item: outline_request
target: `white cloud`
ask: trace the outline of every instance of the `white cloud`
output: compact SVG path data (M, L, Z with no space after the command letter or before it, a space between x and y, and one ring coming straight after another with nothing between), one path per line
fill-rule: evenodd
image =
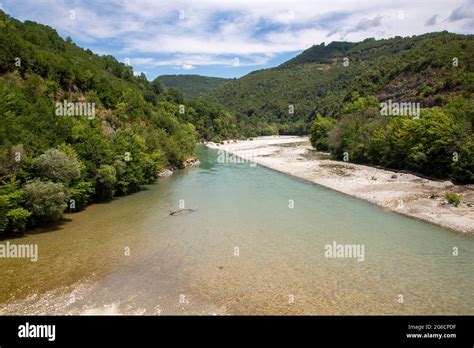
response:
M195 68L196 67L190 64L183 64L181 67L181 69L186 70L190 70Z
M282 1L268 0L257 0L223 1L217 0L175 1L167 0L163 1L149 0L99 2L90 0L81 2L74 0L4 0L7 8L15 8L21 18L35 20L49 25L81 42L131 57L132 65L142 67L174 66L183 69L214 65L232 66L234 58L239 58L241 66L254 66L267 64L270 58L282 53L299 51L324 41L339 40L358 41L370 37L380 38L384 37L416 35L431 31L447 30L452 32L473 33L473 0L401 0L396 3L388 0L333 0L329 1L305 0ZM75 19L71 20L69 11L75 11Z
M197 66L215 66L219 65L224 66L234 66L234 58L223 58L219 56L213 55L180 54L168 59L160 59L145 57L136 57L131 60L131 65L135 67L152 67L173 66L178 67L181 69L193 69ZM271 57L272 56L263 56L254 55L247 57L239 58L239 66L256 66L266 64Z
M437 13L449 13L458 6L462 6L462 1L447 2L443 0L423 1L402 0L396 5L388 1L371 0L349 1L334 0L330 2L324 1L260 1L234 1L230 2L200 1L189 3L179 2L167 10L178 12L178 8L183 8L186 15L185 20L153 31L154 34L133 36L125 39L125 50L131 52L154 53L226 55L270 55L301 50L325 40L327 35L334 40L359 40L369 37L407 36L426 32L425 21ZM461 33L464 29L458 24L445 22L434 25L430 30L448 30ZM274 29L261 30L264 23L276 25ZM333 21L326 19L337 14L345 14L343 20L336 17ZM225 14L219 17L219 13L232 12L232 18L226 18ZM147 6L153 7L153 2L147 1Z

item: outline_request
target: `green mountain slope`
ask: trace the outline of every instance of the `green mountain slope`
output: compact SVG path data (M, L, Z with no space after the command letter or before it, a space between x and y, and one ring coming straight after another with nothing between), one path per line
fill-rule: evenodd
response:
M318 113L330 117L338 117L345 102L349 101L352 94L356 90L361 96L375 95L380 102L391 98L407 102L420 102L424 108L444 104L454 95L471 96L473 87L472 76L474 65L474 35L460 35L443 32L403 38L399 37L381 40L368 39L358 43L334 42L328 45L313 46L301 54L278 67L253 72L243 77L228 83L212 91L209 97L228 107L237 114L239 118L254 124L265 132L277 130L281 133L300 133L308 131L310 124ZM454 57L459 61L458 66L453 66ZM289 104L293 105L294 113L290 113ZM344 58L347 58L348 65L344 66Z
M168 88L174 88L180 91L185 97L190 98L195 98L204 96L212 90L226 83L231 80L225 78L211 77L196 75L162 75L157 78L160 83L164 86Z
M281 65L281 67L289 67L294 66L299 64L314 63L325 64L329 64L342 57L344 57L347 52L357 44L349 42L333 42L326 46L323 42L321 45L314 45L297 56L289 60Z
M60 219L64 211L74 212L82 209L91 202L106 201L116 196L129 194L155 179L158 171L166 167L180 167L193 154L197 138L237 137L237 127L231 115L220 107L201 101L188 101L177 91L166 92L158 81L149 82L144 75L135 76L131 67L119 62L113 56L100 56L76 46L70 38L64 40L50 27L27 21L23 23L0 11L0 233L18 231Z

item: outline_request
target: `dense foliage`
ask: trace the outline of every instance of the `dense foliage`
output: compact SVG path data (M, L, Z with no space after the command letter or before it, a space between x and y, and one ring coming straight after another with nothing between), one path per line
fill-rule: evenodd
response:
M162 85L167 88L174 88L181 92L185 97L190 98L194 98L201 97L205 95L215 88L224 84L231 80L224 78L212 77L196 75L188 75L185 74L181 75L163 75L159 76L156 80Z
M412 117L408 115L390 116L382 115L380 111L380 105L375 97L364 98L354 94L354 100L343 108L341 117L335 122L329 119L318 116L315 120L310 133L310 139L314 147L320 150L329 150L336 159L381 166L420 173L430 177L445 178L450 178L458 183L474 183L474 135L473 131L474 113L474 101L458 97L443 107L436 107L421 109L419 117Z
M17 231L59 219L64 211L73 212L81 210L91 202L106 201L118 195L125 195L139 190L140 186L154 180L158 171L166 167L181 167L184 161L193 155L197 139L221 139L238 135L233 117L222 108L213 106L208 102L188 101L177 91L164 89L158 81L149 82L144 75L135 76L131 67L119 62L111 56L100 56L76 46L70 38L63 40L52 28L27 21L23 23L0 12L0 233ZM83 115L74 108L70 110L68 104L94 106Z
M441 32L403 38L399 37L379 40L367 39L358 43L333 42L327 46L323 44L312 47L277 68L256 71L236 80L231 81L210 92L209 98L222 104L234 112L238 122L246 124L257 135L264 135L273 133L286 134L307 134L318 113L324 117L339 118L344 104L350 101L354 90L363 96L376 96L379 101L391 99L398 102L420 102L423 108L444 105L454 96L472 97L474 90L474 35L461 35Z

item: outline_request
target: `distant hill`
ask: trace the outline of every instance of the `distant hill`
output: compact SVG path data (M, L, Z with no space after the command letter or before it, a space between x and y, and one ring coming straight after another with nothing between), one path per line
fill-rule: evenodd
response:
M358 43L342 42L335 42L313 46L294 58L275 68L256 71L217 88L209 93L209 97L229 108L242 120L252 123L258 127L274 131L276 126L280 133L306 133L317 113L330 117L339 117L343 103L348 102L355 91L362 96L373 95L380 101L391 99L406 102L421 102L422 107L442 106L453 96L462 94L469 99L473 95L474 45L474 36L441 32L403 38L399 37L377 40L370 38ZM290 103L294 108L294 113L288 113ZM453 66L454 57L459 62L458 66Z
M280 67L289 67L294 66L300 64L310 63L329 64L333 62L337 59L344 56L350 49L357 45L357 43L347 42L333 42L326 46L324 43L317 45L313 45L311 48L307 49L297 56L289 60L281 65Z
M215 88L220 86L226 83L231 80L225 78L211 77L196 75L162 75L157 78L161 83L164 86L168 88L174 88L180 91L185 97L192 98L200 97L205 95L209 92Z

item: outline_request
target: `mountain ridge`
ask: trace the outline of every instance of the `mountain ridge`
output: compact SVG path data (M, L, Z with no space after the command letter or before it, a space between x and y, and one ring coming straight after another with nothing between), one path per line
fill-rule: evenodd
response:
M444 105L448 100L450 95L461 94L463 90L472 95L472 74L474 67L474 36L444 32L377 40L370 38L357 43L348 43L334 42L327 45L314 45L295 57L277 67L255 71L211 91L207 97L227 107L243 119L257 118L259 122L268 125L277 125L278 131L284 134L301 134L308 130L317 113L330 117L339 117L342 103L349 101L354 90L361 95L374 95L381 101L394 97L408 101L423 101L425 107ZM295 114L291 115L287 112L289 103L294 105ZM453 58L457 58L460 65L453 67ZM407 87L401 88L404 82L408 83ZM347 67L343 64L347 57ZM300 123L296 126L291 126L296 122ZM456 52L456 57L450 52Z
M215 77L192 74L178 74L174 75L161 75L156 78L164 87L170 88L174 88L181 92L186 98L196 98L204 96L212 90L226 83L233 79L227 78Z

